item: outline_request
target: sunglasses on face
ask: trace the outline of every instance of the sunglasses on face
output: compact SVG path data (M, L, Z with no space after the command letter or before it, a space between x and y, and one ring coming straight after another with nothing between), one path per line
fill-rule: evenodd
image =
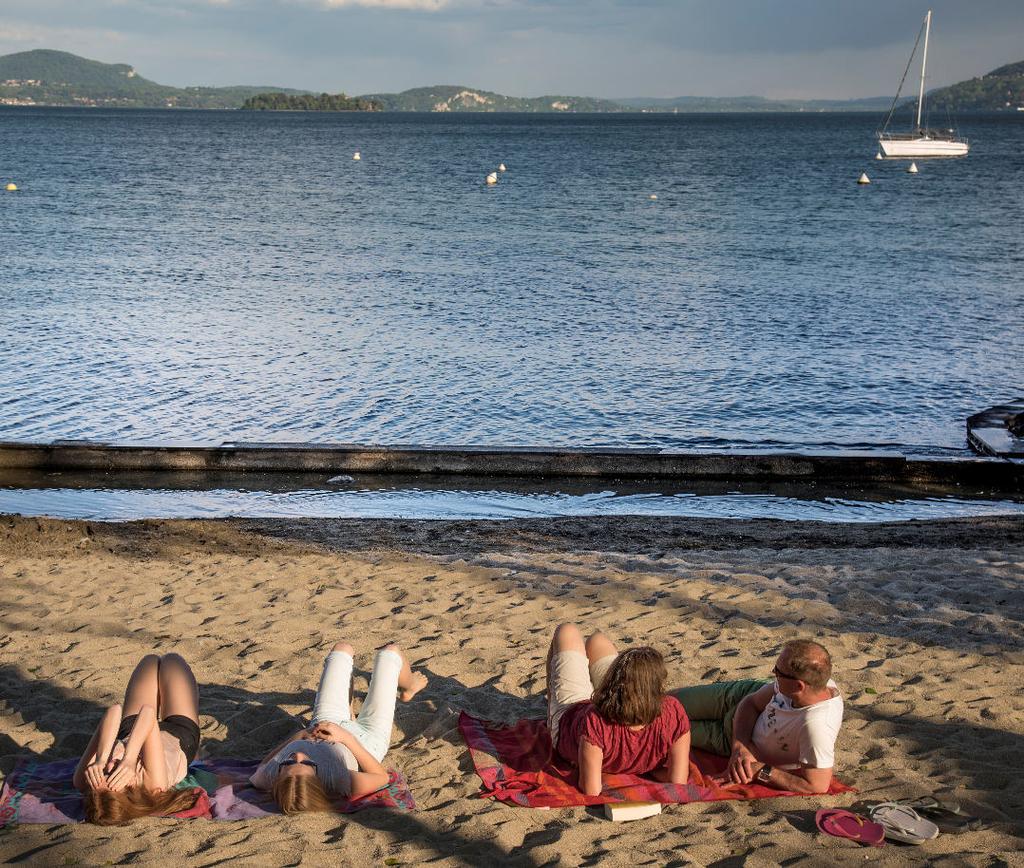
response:
M803 680L791 674L781 671L776 664L773 668L772 673L777 677L789 680L798 681Z
M317 765L314 761L306 759L301 759L290 758L281 761L279 764L281 767L298 764L309 766L315 771L317 769Z

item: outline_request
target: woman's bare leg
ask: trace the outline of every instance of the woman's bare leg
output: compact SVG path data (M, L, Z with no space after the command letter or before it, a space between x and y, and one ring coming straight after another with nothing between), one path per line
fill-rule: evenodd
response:
M159 663L159 692L158 719L162 720L167 717L174 715L184 716L198 723L198 687L194 674L184 658L174 652L161 656Z
M398 653L402 659L402 666L398 679L398 696L403 702L408 702L421 690L427 685L428 680L422 672L413 672L406 653L396 644L392 643L385 646L382 650L389 650Z
M616 655L618 652L615 646L609 638L600 631L596 631L586 641L585 649L589 662L592 664L601 659L611 655Z
M160 658L154 654L150 654L143 657L138 663L129 680L126 690L122 710L123 718L138 714L143 705L151 705L156 711L159 701L159 687L158 674Z
M572 650L586 654L586 649L582 633L576 625L571 623L562 623L555 629L548 651L546 661L546 677L550 683L550 670L552 658L554 654Z

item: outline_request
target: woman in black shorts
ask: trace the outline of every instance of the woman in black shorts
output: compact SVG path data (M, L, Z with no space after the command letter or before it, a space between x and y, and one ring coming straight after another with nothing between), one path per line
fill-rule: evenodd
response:
M198 686L191 669L179 654L146 655L135 668L127 686L123 705L114 705L105 713L74 773L74 784L84 795L86 820L103 825L119 825L141 816L174 814L192 807L195 801L193 791L173 789L188 773L188 765L195 759L200 739L198 720Z

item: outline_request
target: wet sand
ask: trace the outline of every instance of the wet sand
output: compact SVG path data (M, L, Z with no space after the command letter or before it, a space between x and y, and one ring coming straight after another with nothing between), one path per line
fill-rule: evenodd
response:
M124 828L24 825L0 834L0 860L39 864L212 864L291 865L385 864L744 865L922 864L987 866L1017 862L1024 847L1024 524L1021 517L871 525L635 518L473 522L339 520L179 521L109 524L2 517L0 523L0 772L9 772L16 756L71 757L82 751L105 706L118 700L135 660L150 651L178 651L193 663L201 685L202 754L258 756L283 737L310 707L323 654L333 641L347 638L357 646L356 694L363 690L372 648L395 638L432 681L398 712L389 763L406 771L420 810L405 816L369 811L348 817L318 815L229 823L145 820ZM895 845L871 851L815 832L812 813L820 805L850 805L858 796L676 806L645 822L617 825L586 809L539 811L507 807L477 798L478 783L454 723L459 708L500 721L543 714L543 656L552 626L565 619L600 628L624 642L651 642L665 651L674 683L768 675L779 644L795 636L816 637L832 650L848 709L836 756L840 775L871 799L945 792L994 822L988 831L941 837L919 848Z

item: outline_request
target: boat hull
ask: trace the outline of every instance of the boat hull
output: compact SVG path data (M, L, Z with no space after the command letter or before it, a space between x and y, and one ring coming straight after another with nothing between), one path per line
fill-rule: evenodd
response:
M891 158L950 157L965 156L969 153L969 146L967 142L962 141L921 138L896 139L880 138L879 143L884 156Z

